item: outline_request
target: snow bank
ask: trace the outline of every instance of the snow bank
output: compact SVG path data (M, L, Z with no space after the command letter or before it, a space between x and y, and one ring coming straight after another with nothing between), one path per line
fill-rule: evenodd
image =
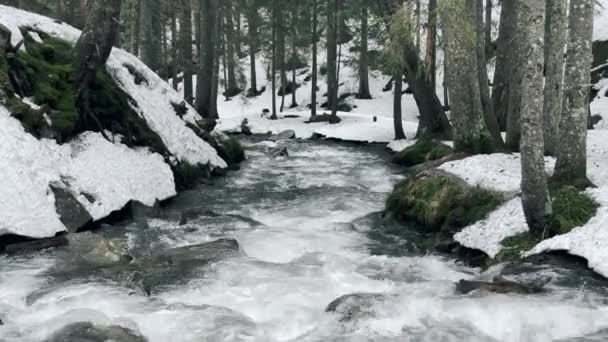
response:
M486 218L465 228L461 231L454 235L454 239L465 247L482 251L492 258L498 254L502 248L501 242L508 237L529 231L526 222L520 197L515 197L504 204L494 211Z
M510 193L516 193L520 192L521 180L521 163L519 154L511 154L498 153L486 155L477 155L460 160L449 162L440 166L439 169L459 177L472 186L480 186L484 188L496 191ZM546 169L547 173L551 174L555 162L553 158L546 158Z
M188 104L188 114L181 120L174 112L171 102L178 103L183 102L183 97L155 74L142 62L134 56L121 49L114 48L107 63L107 69L117 85L134 99L137 105L134 109L147 123L149 127L159 135L172 155L178 159L194 164L208 164L213 167L226 168L227 164L219 157L214 149L186 126L186 121L193 123L202 117ZM80 35L80 31L64 23L59 23L49 18L10 7L0 5L0 22L12 31L12 44L16 44L24 38L18 27L28 26L72 43L76 43ZM148 81L139 85L135 84L134 77L129 72L125 65L129 65L135 68Z
M96 220L124 207L131 199L149 205L175 195L175 186L170 168L160 155L152 153L145 149L132 150L121 144L113 144L106 140L98 133L87 132L74 139L70 144L59 145L53 140L38 140L24 130L20 122L12 117L5 107L0 106L0 173L4 183L0 190L0 235L14 234L36 238L50 237L66 229L59 219L55 209L55 197L48 185L53 182L62 183Z
M600 205L597 214L586 225L574 229L570 232L566 234L557 236L543 241L534 247L527 255L536 254L549 251L566 251L570 254L585 258L588 262L589 267L603 276L608 277L608 186L590 190L587 193L594 198Z

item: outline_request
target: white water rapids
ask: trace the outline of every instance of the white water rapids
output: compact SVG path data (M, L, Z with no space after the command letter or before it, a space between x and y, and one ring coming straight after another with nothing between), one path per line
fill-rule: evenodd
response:
M114 228L126 234L134 255L225 238L235 238L242 253L207 266L180 282L150 296L126 288L121 284L82 277L54 282L44 273L56 262L52 251L17 257L0 256L0 341L43 341L59 329L72 322L89 321L102 325L113 324L131 328L153 342L213 341L526 341L605 341L608 335L608 296L598 288L587 285L587 279L562 279L573 275L548 266L541 273L554 277L547 293L535 295L455 294L454 283L462 279L477 279L481 270L465 266L448 257L430 254L395 251L397 247L408 243L397 236L392 240L372 241L373 220L355 220L383 209L387 194L401 177L378 148L313 142L286 142L291 156L274 160L262 145L248 150L249 159L238 172L233 172L213 185L203 186L181 195L168 206L165 218L147 218L148 229L141 229L133 221ZM351 320L344 320L339 314L325 312L327 305L337 297L354 293L384 294L364 303L364 313ZM180 213L193 208L211 210L220 215L195 217L184 226L178 226Z

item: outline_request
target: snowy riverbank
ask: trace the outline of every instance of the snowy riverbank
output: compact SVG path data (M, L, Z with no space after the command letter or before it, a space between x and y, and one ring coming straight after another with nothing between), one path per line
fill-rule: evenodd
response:
M99 133L85 132L66 144L60 145L49 139L37 139L26 131L22 125L4 105L0 105L0 174L6 183L0 190L0 235L12 234L36 238L51 237L68 229L66 221L58 212L55 193L51 190L51 184L68 192L86 211L92 220L99 220L122 208L133 200L150 206L176 194L176 186L170 163L182 162L214 168L225 168L227 164L210 145L197 136L185 123L195 124L201 118L191 106L187 105L187 114L180 118L175 112L172 103L179 104L184 99L166 83L135 57L122 50L114 48L107 64L107 70L116 84L131 98L130 106L160 138L171 156L164 156L151 152L146 148L130 148L121 143L122 136L106 132L114 142L107 141ZM70 26L39 15L0 5L0 22L11 30L13 46L25 38L20 28L27 27L74 44L80 35L80 31ZM137 82L129 68L135 69L138 77L143 77L144 82Z

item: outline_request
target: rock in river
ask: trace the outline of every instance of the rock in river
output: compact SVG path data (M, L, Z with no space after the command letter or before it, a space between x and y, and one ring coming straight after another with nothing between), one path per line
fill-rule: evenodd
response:
M130 329L115 325L103 326L94 324L90 322L76 322L68 325L62 328L44 342L105 342L109 341L116 342L147 342L148 340L136 332Z

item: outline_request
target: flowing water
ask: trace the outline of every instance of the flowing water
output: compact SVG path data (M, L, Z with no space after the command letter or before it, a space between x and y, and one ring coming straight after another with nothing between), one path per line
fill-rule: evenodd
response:
M273 159L264 143L254 145L248 149L249 159L239 171L183 194L170 202L160 215L133 220L102 229L101 234L127 237L130 252L137 260L174 247L198 244L222 238L233 238L239 242L239 251L196 268L194 272L174 272L172 281L148 294L98 272L66 274L62 277L51 277L49 272L58 262L57 252L51 250L30 256L0 257L0 341L41 341L71 322L89 321L99 325L118 325L136 330L150 341L556 341L605 341L608 334L608 294L603 280L584 270L548 265L517 269L512 272L516 278L551 276L547 293L531 296L476 293L464 296L454 293L454 281L490 276L501 271L499 266L485 272L461 264L449 257L425 253L417 247L415 232L404 233L384 223L377 212L383 209L385 199L394 184L402 178L401 171L390 166L387 155L381 148L324 142L280 142L290 150L290 157ZM324 311L331 301L345 294L355 294L349 313ZM189 218L187 224L178 224L185 212Z

